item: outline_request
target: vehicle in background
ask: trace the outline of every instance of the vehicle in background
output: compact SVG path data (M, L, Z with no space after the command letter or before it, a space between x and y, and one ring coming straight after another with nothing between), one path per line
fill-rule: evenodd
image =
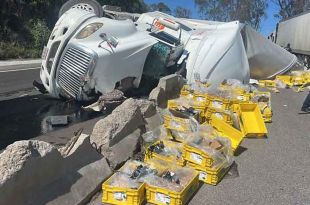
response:
M310 66L310 34L309 36L310 30L310 13L309 11L287 19L282 20L277 24L276 29L268 38L272 40L275 43L286 49L297 56L299 60L303 62L305 67L306 66L309 70Z
M74 99L80 101L87 101L95 99L102 95L118 90L124 91L141 86L142 79L153 79L157 80L161 77L176 72L184 76L191 83L198 79L215 85L226 79L237 79L245 83L249 81L250 77L260 79L273 77L292 68L296 62L296 57L263 37L251 28L237 21L225 23L190 19L181 19L159 12L152 12L140 14L122 13L118 7L102 6L94 0L69 0L60 9L59 18L43 51L40 77L45 88L52 96L57 98L62 97Z

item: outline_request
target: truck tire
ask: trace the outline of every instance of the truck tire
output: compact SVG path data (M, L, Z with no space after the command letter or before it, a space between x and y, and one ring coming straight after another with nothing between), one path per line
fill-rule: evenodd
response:
M102 17L104 12L102 6L95 0L70 0L63 4L59 11L58 17L60 18L65 12L72 8L78 8L89 11L94 12L98 17Z

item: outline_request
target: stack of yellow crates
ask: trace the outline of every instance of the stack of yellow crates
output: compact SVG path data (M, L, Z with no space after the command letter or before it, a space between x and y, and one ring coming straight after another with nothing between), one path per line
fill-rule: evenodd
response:
M145 163L132 160L129 161L107 180L103 183L102 188L103 192L102 199L102 203L126 205L140 205L146 202L154 204L170 204L174 205L185 204L193 195L199 187L199 173L192 168L189 168L177 166L173 166L162 160L150 160Z
M183 153L183 157L186 163L186 166L192 167L198 171L199 171L199 178L202 182L213 185L217 185L225 175L228 171L232 162L233 162L232 157L230 142L228 139L220 137L210 138L212 137L203 137L201 138L197 137L192 139L192 141L187 142L184 146Z
M246 86L236 85L232 86L227 83L219 86L216 92L206 92L209 85L201 84L195 86L185 85L181 91L181 98L168 101L168 108L164 115L164 123L161 128L147 133L151 140L146 142L144 162L129 161L102 185L103 193L102 203L139 205L146 202L157 204L184 204L189 200L199 187L199 181L211 185L217 185L229 170L233 162L233 156L245 137L262 137L267 135L266 122L271 122L272 113L270 92L251 91Z

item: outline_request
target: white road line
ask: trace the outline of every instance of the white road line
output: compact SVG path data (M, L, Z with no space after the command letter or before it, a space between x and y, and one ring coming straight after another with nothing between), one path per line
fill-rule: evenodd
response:
M36 67L34 68L26 68L20 69L8 70L0 71L0 73L15 72L20 71L33 70L42 68L40 67Z

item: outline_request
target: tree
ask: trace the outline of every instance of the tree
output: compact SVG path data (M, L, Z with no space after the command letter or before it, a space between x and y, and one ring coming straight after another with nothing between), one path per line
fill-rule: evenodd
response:
M278 14L275 14L275 17L277 17L281 19L285 19L299 14L305 11L310 10L310 0L273 0L274 3L279 6L279 10Z
M13 0L2 0L0 4L0 35L2 41L24 41L29 40L31 34L29 30L31 25L30 21L43 20L49 28L53 27L58 17L58 11L61 6L66 0Z
M191 11L192 10L190 10L179 6L174 9L174 14L176 17L183 18L190 18L192 14Z
M258 29L260 28L261 21L266 15L266 8L268 7L267 0L254 0L256 1L250 0L195 0L195 4L198 10L198 13L202 19L212 20L217 21L222 21L224 22L238 20L243 23L250 24L253 28Z
M158 2L160 3L150 4L149 7L149 11L158 11L171 15L171 10L167 5L162 2Z
M4 48L8 50L13 50L14 45L20 52L11 52L17 54L13 57L38 57L44 44L46 43L52 29L58 19L58 13L61 6L68 0L0 0L0 58L4 59L11 55L6 55ZM138 13L146 12L149 9L143 0L98 0L102 5L107 4L121 7L123 11ZM163 5L159 4L160 8L164 10ZM24 53L26 55L19 55ZM28 54L31 53L31 56Z

